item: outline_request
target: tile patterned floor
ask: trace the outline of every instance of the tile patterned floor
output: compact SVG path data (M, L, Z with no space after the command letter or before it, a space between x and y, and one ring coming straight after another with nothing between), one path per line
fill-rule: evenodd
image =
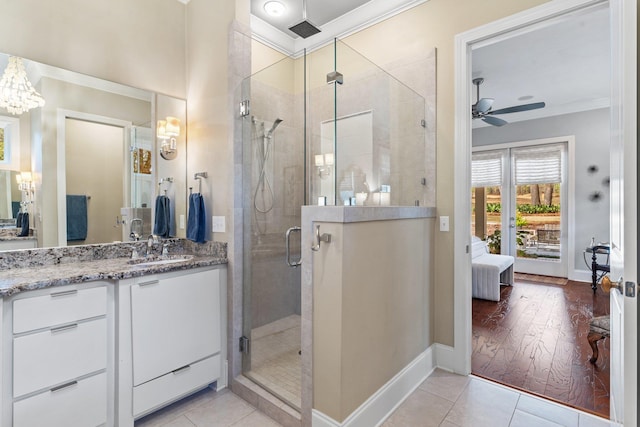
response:
M393 413L381 426L386 427L414 427L431 426L454 427L478 426L497 427L501 426L516 427L555 427L559 426L574 427L605 427L609 425L607 420L510 389L476 377L464 377L436 369ZM279 425L228 390L217 392L207 389L136 422L135 427L254 427L275 427Z
M206 389L173 404L135 422L135 427L262 427L280 427L277 423L237 396L227 389L216 392L211 389Z
M252 369L245 375L262 385L291 405L297 408L301 407L301 365L299 352L300 348L300 316L292 315L253 330L251 336L251 358Z

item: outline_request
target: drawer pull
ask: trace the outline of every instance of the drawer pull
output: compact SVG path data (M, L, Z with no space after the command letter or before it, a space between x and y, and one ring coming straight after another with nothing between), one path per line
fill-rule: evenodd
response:
M64 291L52 293L49 295L53 298L73 295L78 293L78 290L66 290L68 291Z
M181 372L190 368L191 367L190 365L187 365L172 371L173 374L177 374Z
M55 387L50 389L50 392L56 392L69 387L76 385L79 382L75 381L71 381L71 382L58 386Z
M159 280L152 280L150 281L138 283L140 287L145 286L156 284L160 283L159 282Z
M69 330L74 329L78 327L78 324L76 323L68 325L49 329L52 334Z

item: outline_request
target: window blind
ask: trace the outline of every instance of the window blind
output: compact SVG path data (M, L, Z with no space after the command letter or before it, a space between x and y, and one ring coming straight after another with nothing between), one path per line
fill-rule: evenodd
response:
M513 169L514 179L515 185L540 184L558 183L562 182L562 162L563 144L554 144L552 145L546 145L529 147L512 149Z
M502 185L502 153L499 151L487 151L487 152L472 153L472 187L489 187Z

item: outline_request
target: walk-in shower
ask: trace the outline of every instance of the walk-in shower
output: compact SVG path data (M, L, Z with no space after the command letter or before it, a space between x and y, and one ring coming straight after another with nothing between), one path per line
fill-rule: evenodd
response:
M425 100L420 96L343 43L338 42L310 53L288 57L249 77L241 84L242 99L252 110L242 117L243 143L243 342L249 341L243 359L243 374L294 408L303 408L302 361L312 356L303 347L301 340L301 272L287 258L298 260L300 253L300 233L286 232L301 225L301 207L306 204L317 204L320 198L328 205L410 205L432 203L426 182L432 179L427 172L425 133ZM335 79L327 79L327 74L343 76L339 85ZM290 238L288 246L284 235Z

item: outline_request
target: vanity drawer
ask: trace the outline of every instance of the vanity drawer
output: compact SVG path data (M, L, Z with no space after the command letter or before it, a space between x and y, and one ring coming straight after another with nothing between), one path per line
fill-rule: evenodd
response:
M92 427L107 424L107 377L106 372L71 383L57 390L48 390L42 393L14 403L13 408L13 427L40 427L44 425L48 427Z
M105 318L69 325L15 338L13 342L13 364L14 368L13 389L13 395L16 397L50 387L106 368L107 360L107 322Z
M133 413L135 418L161 406L184 396L217 380L220 376L220 355L216 355L162 376L133 388Z
M49 294L40 296L16 299L13 303L13 333L20 333L67 323L89 318L105 315L107 308L107 290L105 286L82 289L67 287L52 288Z

